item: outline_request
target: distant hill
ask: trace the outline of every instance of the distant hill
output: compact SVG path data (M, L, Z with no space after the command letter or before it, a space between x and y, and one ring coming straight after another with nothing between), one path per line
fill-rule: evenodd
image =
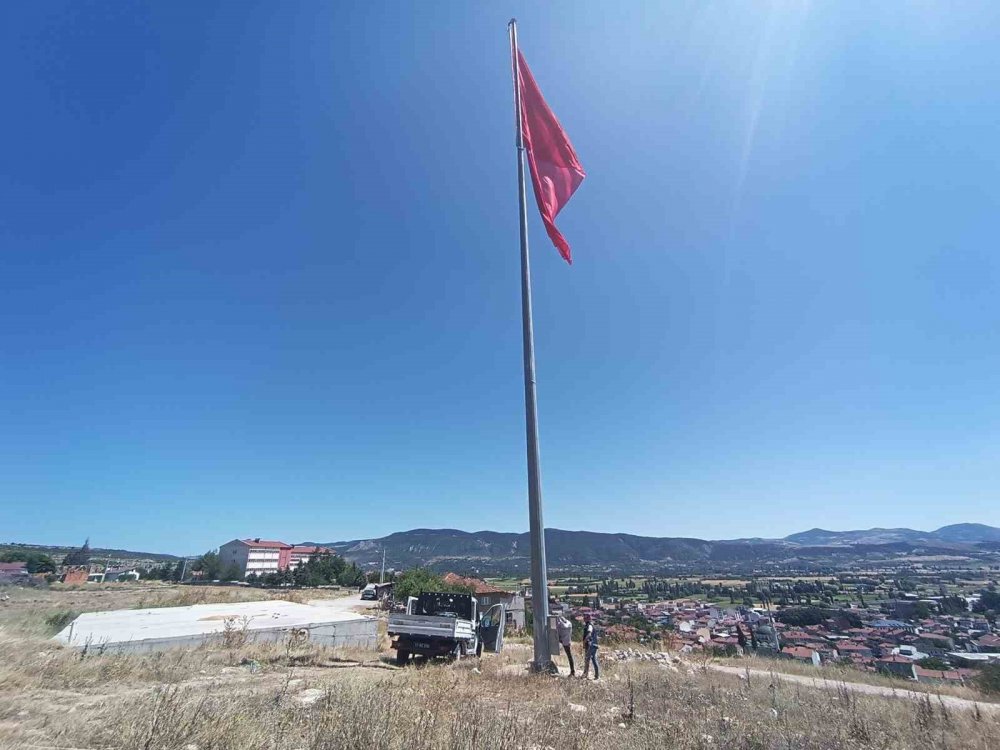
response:
M90 554L93 562L101 562L109 557L113 560L124 560L135 561L139 560L160 561L176 561L182 557L163 553L142 552L119 549L91 548ZM13 542L0 543L0 553L9 551L22 550L40 552L49 555L58 563L68 554L79 549L79 545L74 546L44 545Z
M1000 528L974 523L964 523L944 526L932 533L939 539L948 541L973 543L980 542L1000 542Z
M818 528L809 530L784 537L784 541L802 545L833 545L856 544L887 544L901 542L915 542L934 541L932 533L918 531L906 528L874 528L865 530L843 531L830 531Z
M1000 529L980 524L960 524L929 532L902 528L849 531L840 532L815 529L779 539L704 540L691 538L649 537L626 534L546 529L547 565L554 570L584 570L590 568L639 570L672 567L748 564L784 564L794 567L797 560L840 559L873 555L928 554L978 554L991 548L986 543L1000 541ZM334 542L302 542L328 546L362 566L378 566L384 548L388 566L396 568L426 566L438 569L478 570L493 573L525 574L529 566L529 534L485 531L469 532L453 529L415 529L375 539Z
M939 543L943 542L972 543L995 541L1000 541L1000 529L982 524L966 523L946 526L931 532L919 531L907 528L874 528L865 530L845 531L829 531L817 528L787 536L784 541L802 545L836 545L910 543Z

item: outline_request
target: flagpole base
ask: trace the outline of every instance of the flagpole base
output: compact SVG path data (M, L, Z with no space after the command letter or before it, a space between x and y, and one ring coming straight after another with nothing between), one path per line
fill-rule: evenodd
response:
M538 662L531 662L529 669L533 674L545 674L554 675L558 674L558 668L552 659L548 661L540 663Z

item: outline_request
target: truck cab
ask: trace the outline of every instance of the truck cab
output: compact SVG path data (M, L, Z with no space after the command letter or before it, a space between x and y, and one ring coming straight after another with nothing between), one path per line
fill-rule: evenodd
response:
M405 614L396 614L389 617L387 632L392 639L392 646L396 651L396 663L401 666L406 664L411 656L429 658L444 656L459 659L472 653L479 655L484 651L499 653L502 649L505 615L503 604L493 605L480 614L476 599L470 594L443 592L421 592L418 597L409 597Z

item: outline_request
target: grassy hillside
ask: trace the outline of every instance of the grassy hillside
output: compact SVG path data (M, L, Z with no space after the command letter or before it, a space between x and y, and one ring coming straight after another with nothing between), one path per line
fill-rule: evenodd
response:
M47 640L49 615L67 605L64 592L25 593L0 611L0 750L29 747L260 750L279 748L395 750L525 750L529 748L644 750L667 747L682 750L830 750L927 748L931 750L993 750L1000 735L1000 712L990 706L958 709L934 696L906 699L856 694L846 684L824 690L757 676L745 679L704 669L698 663L605 663L600 682L529 675L524 668L530 648L515 643L500 656L397 669L387 653L335 651L305 644L256 645L235 639L231 644L137 656L91 655L84 658ZM96 599L75 600L78 607L94 606ZM111 591L120 606L126 593Z

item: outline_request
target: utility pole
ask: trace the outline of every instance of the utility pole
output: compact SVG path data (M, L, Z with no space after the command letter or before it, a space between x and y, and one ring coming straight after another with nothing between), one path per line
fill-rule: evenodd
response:
M382 564L381 566L380 579L379 583L384 585L385 579L386 553L385 546L383 549Z
M771 601L770 590L767 591L765 604L769 616L774 650L776 654L780 653L780 645L777 632L776 624L770 604Z

